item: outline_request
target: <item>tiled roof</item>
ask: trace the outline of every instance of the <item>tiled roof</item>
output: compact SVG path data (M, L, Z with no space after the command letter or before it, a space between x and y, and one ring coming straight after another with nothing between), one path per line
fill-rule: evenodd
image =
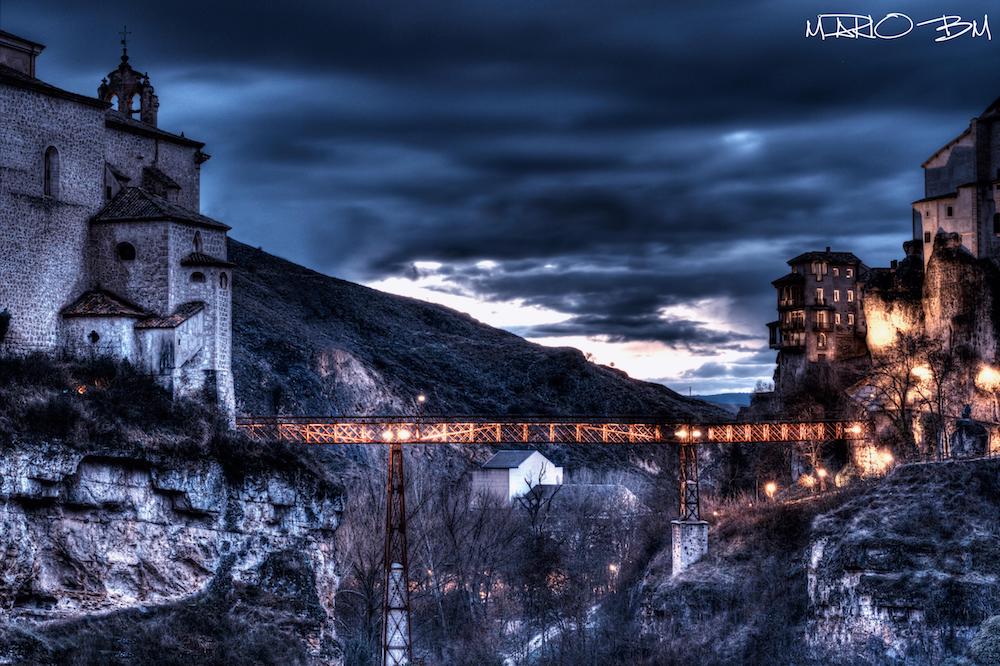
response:
M499 451L481 467L485 469L509 469L516 468L535 452L534 450L507 450L503 451Z
M145 317L149 314L139 307L112 293L101 289L95 289L84 293L73 303L62 310L62 316L67 317L131 317L138 318Z
M173 179L156 166L148 166L143 169L144 179L148 179L156 182L169 189L181 189L180 185Z
M938 200L950 199L958 197L958 192L951 192L947 193L925 197L911 203L916 204L923 203Z
M234 263L202 253L193 252L180 261L182 266L200 266L230 268L235 267Z
M814 251L804 253L786 262L790 265L806 262L817 261L826 261L833 264L860 264L861 262L853 253L849 252Z
M23 73L0 63L0 83L34 91L46 95L60 98L99 108L108 108L109 104L98 99L64 90Z
M129 117L115 110L109 110L105 118L105 125L128 132L165 140L178 144L198 148L204 147L204 143L165 131L155 126Z
M196 314L204 309L205 304L199 301L195 301L180 305L175 310L173 314L165 316L152 316L137 322L136 329L169 328L174 328L182 324Z
M805 278L802 274L791 272L787 274L773 281L772 280L772 285L778 285L788 283L794 283L803 282Z
M172 220L209 228L223 230L231 229L227 225L173 203L139 188L133 187L124 188L93 218L94 222L102 222Z

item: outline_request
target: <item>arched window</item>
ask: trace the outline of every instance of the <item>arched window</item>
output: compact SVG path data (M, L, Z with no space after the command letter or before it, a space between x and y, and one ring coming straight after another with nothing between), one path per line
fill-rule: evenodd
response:
M48 197L58 197L60 164L58 151L55 147L50 146L45 150L44 159L43 194Z
M818 348L825 349L827 346L827 337L825 333L820 333L817 338L817 344Z
M116 252L120 261L133 261L136 257L136 249L131 243L125 242L117 243Z
M130 105L130 109L131 115L139 116L141 109L141 97L138 93L132 97Z
M202 237L200 231L196 231L194 237L193 244L194 248L194 252L199 253L203 252L203 246Z
M995 213L993 217L993 233L1000 236L1000 213Z
M203 272L195 272L191 274L190 281L192 282L190 283L201 284L206 282L206 278Z
M119 107L119 99L118 95L113 95L110 100L111 108L114 110L120 110Z
M222 290L227 290L229 285L229 280L228 276L225 272L221 272L219 282Z

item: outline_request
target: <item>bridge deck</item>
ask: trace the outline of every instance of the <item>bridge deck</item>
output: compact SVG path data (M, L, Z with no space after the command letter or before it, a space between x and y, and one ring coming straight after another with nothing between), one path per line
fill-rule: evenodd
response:
M809 421L699 424L617 419L609 422L601 419L481 419L467 418L386 416L388 417L242 418L237 420L237 428L255 441L287 440L313 444L385 444L395 442L415 444L644 444L727 443L786 443L823 440L859 440L865 437L865 426L859 421Z

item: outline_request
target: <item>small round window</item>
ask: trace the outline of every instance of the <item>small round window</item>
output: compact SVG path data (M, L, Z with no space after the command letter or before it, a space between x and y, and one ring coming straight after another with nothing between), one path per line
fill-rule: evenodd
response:
M206 282L206 278L204 273L200 272L195 272L191 274L190 281L196 284L201 284Z
M136 249L131 243L125 242L121 242L116 246L116 250L119 260L126 261L131 261L136 259Z
M100 339L100 335L96 331L92 330L87 337L91 344L96 344Z

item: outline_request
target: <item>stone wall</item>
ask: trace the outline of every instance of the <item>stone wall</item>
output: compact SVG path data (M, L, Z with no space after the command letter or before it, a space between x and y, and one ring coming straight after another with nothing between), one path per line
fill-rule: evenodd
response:
M198 149L192 146L180 145L168 140L154 138L123 130L110 127L106 129L105 148L107 161L131 178L129 185L141 187L143 182L143 168L155 165L181 187L175 202L192 211L200 211L200 167L194 159Z
M59 310L84 290L86 283L84 263L88 219L103 205L104 138L104 110L74 101L0 84L0 117L4 120L0 138L0 258L0 309L9 309L12 316L10 330L1 349L20 353L36 350L55 350L59 343ZM59 165L56 197L43 196L44 155L49 145L57 148Z

